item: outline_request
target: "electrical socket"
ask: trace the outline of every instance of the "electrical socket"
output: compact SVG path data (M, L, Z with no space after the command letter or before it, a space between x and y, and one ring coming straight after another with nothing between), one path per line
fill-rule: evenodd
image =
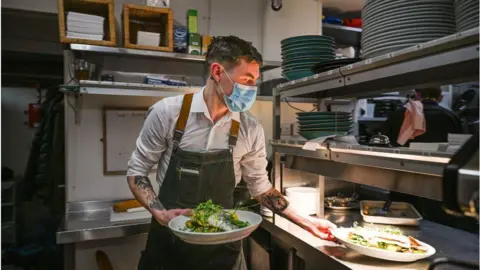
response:
M282 124L281 125L281 135L287 135L285 136L292 135L292 124L290 123L284 123Z

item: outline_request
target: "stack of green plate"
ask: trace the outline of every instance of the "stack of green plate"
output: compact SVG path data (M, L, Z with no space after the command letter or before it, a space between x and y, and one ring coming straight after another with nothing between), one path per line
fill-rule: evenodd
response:
M335 135L347 135L351 129L353 122L351 113L343 112L302 112L297 114L297 119L299 124L299 128L298 133L303 137L309 140L324 136Z
M314 65L326 61L335 60L335 40L329 36L309 35L305 36L298 36L285 39L281 41L282 59L282 75L289 80L294 80L313 75L312 69Z

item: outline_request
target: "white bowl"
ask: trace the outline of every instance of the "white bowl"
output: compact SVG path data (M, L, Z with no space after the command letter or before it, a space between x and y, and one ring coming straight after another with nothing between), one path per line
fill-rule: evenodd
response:
M385 260L401 262L411 262L427 258L435 254L436 250L431 246L418 240L419 243L427 248L427 252L424 254L420 254L404 253L389 251L377 248L364 246L362 245L353 243L347 240L350 232L354 230L353 228L338 228L332 231L332 235L339 240L342 244L351 249L361 254L372 257Z
M319 194L317 188L307 187L292 187L286 189L286 196L292 207L303 214L311 215L316 213L317 204L319 200Z
M255 213L248 211L236 210L239 220L249 222L250 225L244 228L234 230L226 232L204 233L200 232L196 232L182 231L185 227L185 222L189 220L190 218L186 216L178 216L168 222L168 226L174 234L184 241L192 244L205 245L213 245L227 243L237 241L242 239L248 236L258 227L262 220L261 216ZM236 211L234 210L225 210L228 211Z

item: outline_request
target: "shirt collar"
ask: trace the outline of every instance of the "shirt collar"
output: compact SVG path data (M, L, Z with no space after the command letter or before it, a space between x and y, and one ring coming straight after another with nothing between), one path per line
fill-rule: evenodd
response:
M200 92L195 93L193 97L190 111L194 113L204 113L207 118L211 119L208 109L203 96L204 91L205 87L203 87ZM228 121L231 119L236 120L234 121L240 122L240 113L238 112L232 112L228 111L226 120Z

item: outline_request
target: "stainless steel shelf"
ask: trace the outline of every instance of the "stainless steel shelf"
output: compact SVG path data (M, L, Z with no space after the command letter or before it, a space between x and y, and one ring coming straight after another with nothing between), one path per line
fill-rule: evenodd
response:
M319 145L316 151L303 150L304 141L284 140L270 140L274 152L289 155L288 168L307 172L347 181L405 193L437 200L442 200L442 175L444 166L449 162L451 155L449 153L414 150L407 148L383 148L332 142L327 145Z
M279 85L274 93L283 97L288 96L306 96L323 98L330 97L358 97L395 91L410 89L420 86L433 85L440 85L478 80L478 48L478 27L470 30L446 37L366 60L350 65Z
M106 95L129 96L165 97L183 94L199 92L203 87L195 87L191 86L187 87L157 85L133 83L111 82L97 81L85 81L81 80L79 85L78 92L74 91L64 91L67 93L97 95Z
M357 28L340 25L330 24L323 23L322 26L322 34L328 36L333 37L338 47L339 45L348 46L360 47L361 36L362 30L361 28Z
M175 60L189 61L200 62L205 62L205 57L203 56L194 55L179 53L164 52L144 50L132 49L113 47L100 46L80 44L71 44L70 49L74 51L91 52L106 54L113 54L130 56L153 57L163 58Z

